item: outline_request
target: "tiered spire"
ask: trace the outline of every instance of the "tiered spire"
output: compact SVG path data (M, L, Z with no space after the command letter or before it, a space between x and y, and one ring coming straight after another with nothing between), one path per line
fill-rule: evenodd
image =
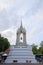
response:
M21 26L19 27L23 27L22 24L22 19L21 21Z

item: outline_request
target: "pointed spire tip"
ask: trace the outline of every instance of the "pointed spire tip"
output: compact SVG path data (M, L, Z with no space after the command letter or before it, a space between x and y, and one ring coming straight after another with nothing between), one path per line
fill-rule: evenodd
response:
M22 19L21 21L21 27L22 25Z

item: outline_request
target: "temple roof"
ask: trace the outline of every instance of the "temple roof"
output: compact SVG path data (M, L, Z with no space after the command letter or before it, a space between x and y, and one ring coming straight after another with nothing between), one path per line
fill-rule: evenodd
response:
M26 33L25 27L24 29L22 23L22 22L21 20L21 24L17 31L17 33L23 33L21 32Z

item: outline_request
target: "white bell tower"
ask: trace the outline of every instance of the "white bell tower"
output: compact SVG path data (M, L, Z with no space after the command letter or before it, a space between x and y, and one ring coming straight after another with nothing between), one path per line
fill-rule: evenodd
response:
M26 31L24 27L23 29L22 22L21 20L21 24L19 29L18 27L17 34L16 45L19 46L26 46Z
M5 63L11 63L9 64L14 63L18 63L16 64L20 63L27 63L25 65L28 63L37 63L36 59L35 58L35 57L32 52L32 48L31 45L27 45L26 42L26 31L24 27L23 29L22 23L21 21L21 24L17 31L17 34L16 45L12 45L10 46L10 50L6 60L5 59ZM21 65L22 65L23 64L21 64Z

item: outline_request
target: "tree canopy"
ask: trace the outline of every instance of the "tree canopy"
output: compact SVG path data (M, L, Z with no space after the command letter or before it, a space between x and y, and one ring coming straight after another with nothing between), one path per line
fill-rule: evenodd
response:
M33 54L37 54L37 46L34 44L32 44L32 48Z
M39 48L36 47L39 47L34 44L32 44L32 48L33 54L37 54L42 55L43 53L43 41L41 41L40 46Z
M10 44L7 38L2 37L0 33L0 52L4 52L5 50L9 48Z

